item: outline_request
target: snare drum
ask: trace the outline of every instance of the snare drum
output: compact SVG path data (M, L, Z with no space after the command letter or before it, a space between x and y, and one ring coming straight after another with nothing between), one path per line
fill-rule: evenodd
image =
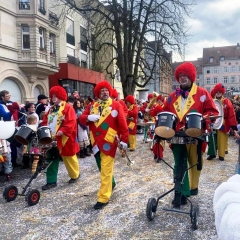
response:
M17 141L23 145L27 145L32 141L35 136L36 138L36 133L30 128L26 125L22 125L15 135L14 137Z
M39 144L45 145L46 144L50 144L52 142L52 138L51 133L49 127L45 126L41 126L43 127L38 128L37 132L38 140Z
M186 116L186 132L185 130L186 135L190 136L191 137L198 137L202 135L202 125L203 119L202 114L195 112L191 112L193 113L188 113Z
M177 137L175 136L173 137L167 141L168 143L177 144L194 144L198 141L196 139L189 137Z
M14 133L10 138L6 139L10 144L14 145L19 148L23 145L17 141L16 140L14 137L17 132L18 132L19 128L20 127L16 127Z
M175 135L175 131L177 119L176 115L170 112L161 112L158 116L157 125L156 123L155 131L156 135L161 136L159 137L167 138L165 139L171 138Z

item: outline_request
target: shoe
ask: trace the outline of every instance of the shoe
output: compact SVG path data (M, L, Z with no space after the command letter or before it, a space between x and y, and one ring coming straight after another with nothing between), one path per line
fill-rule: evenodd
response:
M176 195L172 201L173 207L178 208L180 208L180 205L184 205L188 204L187 203L187 196L186 198L183 194L181 197L181 204L180 203L180 201L176 199Z
M157 155L154 155L154 160L158 159L157 158Z
M194 188L196 189L190 190L190 194L191 196L196 195L198 195L198 188Z
M108 202L106 203L97 202L94 206L93 208L96 210L102 209L102 208L108 204Z
M128 149L131 151L135 151L135 149Z
M116 183L113 183L112 186L112 192L113 190L116 186Z
M207 160L211 160L217 157L215 156L217 155L209 155L207 159Z
M84 154L87 158L87 156L91 156L91 154L89 153L87 148L84 148L83 152L84 150Z
M6 181L10 181L11 179L11 175L9 174L5 174L6 178Z
M16 163L12 163L12 165L14 168L21 167L23 165Z
M49 189L57 187L57 183L47 183L46 185L42 186L42 190L49 190Z
M228 154L228 151L225 151L225 154Z
M222 161L224 161L224 157L219 156L219 160Z
M158 163L160 163L162 160L162 158L157 158L156 161Z
M80 177L80 173L79 176L75 179L70 179L69 182L70 184L73 183L77 182Z
M80 150L80 154L79 157L81 158L85 158L85 155L83 150Z

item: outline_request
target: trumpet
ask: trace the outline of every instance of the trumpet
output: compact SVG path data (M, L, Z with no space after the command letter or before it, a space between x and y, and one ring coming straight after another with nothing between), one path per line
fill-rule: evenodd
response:
M123 157L126 157L127 161L127 166L132 166L135 162L136 161L131 161L126 152L126 149L125 151L120 143L119 137L118 139L117 137L118 147L120 150Z

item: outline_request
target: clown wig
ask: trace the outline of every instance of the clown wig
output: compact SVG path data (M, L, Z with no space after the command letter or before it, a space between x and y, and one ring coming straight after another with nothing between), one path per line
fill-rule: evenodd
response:
M130 104L134 104L135 103L135 99L132 95L128 95L125 99L125 102L129 102Z
M99 98L100 90L104 88L107 88L109 92L109 96L111 96L112 92L112 87L108 81L105 80L100 82L95 86L94 91L94 95L98 98Z
M225 94L226 90L224 86L220 83L216 84L213 90L216 95L216 92L219 91L223 94Z
M112 89L111 97L114 99L117 99L118 97L118 93L116 89Z
M149 94L148 96L148 100L152 99L154 96L153 94Z
M66 91L63 87L59 86L55 86L51 88L50 91L50 95L51 99L54 94L58 99L65 101L67 101L67 95Z
M185 75L189 77L187 78L189 78L191 82L195 82L196 78L196 68L193 64L189 62L186 62L182 64L177 67L174 74L177 81L179 82L179 76L181 75Z

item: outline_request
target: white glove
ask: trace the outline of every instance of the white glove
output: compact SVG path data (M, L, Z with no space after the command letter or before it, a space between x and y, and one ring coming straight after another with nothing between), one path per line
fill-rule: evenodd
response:
M95 122L99 120L100 119L100 115L94 114L90 114L92 115L88 115L87 119L92 122Z
M121 141L120 144L124 150L126 150L128 146L128 144L124 142Z
M146 107L145 112L149 112L150 110L151 109L147 108Z

